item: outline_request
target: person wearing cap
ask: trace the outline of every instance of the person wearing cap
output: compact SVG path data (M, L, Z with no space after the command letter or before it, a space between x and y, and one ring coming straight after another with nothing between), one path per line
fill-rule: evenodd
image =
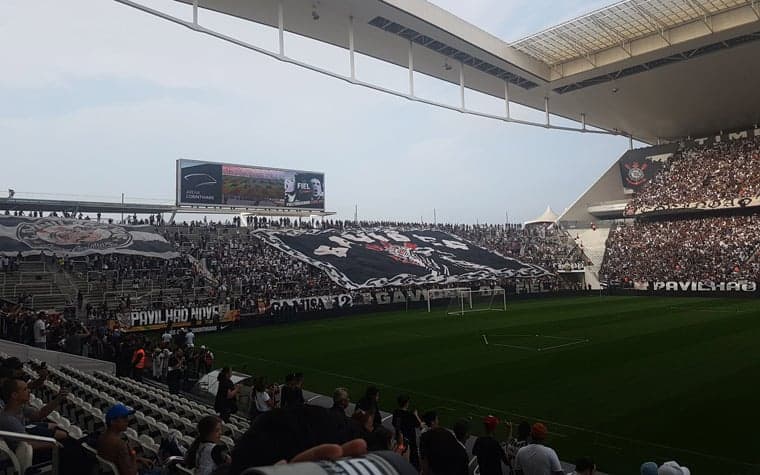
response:
M137 456L135 451L129 447L127 443L121 438L122 433L128 428L129 418L136 411L121 404L116 404L109 409L105 415L106 431L98 438L97 445L98 455L104 459L113 463L117 468L120 475L139 475L138 467L148 468L152 467L153 461Z
M492 415L488 415L483 420L485 435L477 438L472 449L473 456L477 457L480 475L503 475L502 464L507 465L507 460L505 451L499 442L495 437L496 430L500 423L499 419Z
M546 426L541 423L535 423L531 428L531 443L525 446L518 451L514 462L514 470L516 475L564 475L558 456L554 450L544 445L548 432Z

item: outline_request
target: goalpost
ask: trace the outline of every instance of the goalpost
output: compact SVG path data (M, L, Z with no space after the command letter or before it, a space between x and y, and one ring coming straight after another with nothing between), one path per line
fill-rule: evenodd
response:
M474 290L465 288L459 289L452 289L456 291L451 298L447 310L447 315L454 315L463 316L467 313L485 311L506 311L506 294L505 289L499 287L491 289L482 289Z

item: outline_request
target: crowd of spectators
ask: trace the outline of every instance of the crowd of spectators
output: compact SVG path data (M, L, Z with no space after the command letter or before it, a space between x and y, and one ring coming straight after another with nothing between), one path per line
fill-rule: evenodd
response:
M636 193L628 207L630 211L643 207L682 205L695 202L754 197L760 195L760 136L745 139L716 142L708 145L691 144L686 146L669 159L660 172L656 175Z
M760 214L743 216L722 216L698 218L687 218L664 221L638 221L634 223L619 225L610 232L600 276L606 280L626 283L656 281L683 281L724 282L742 280L756 281L760 276L760 264L756 255L760 241Z

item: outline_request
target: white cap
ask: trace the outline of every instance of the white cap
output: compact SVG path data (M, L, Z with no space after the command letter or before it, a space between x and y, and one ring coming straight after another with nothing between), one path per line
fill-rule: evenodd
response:
M658 475L691 475L690 470L686 467L681 466L675 461L668 461L658 468Z

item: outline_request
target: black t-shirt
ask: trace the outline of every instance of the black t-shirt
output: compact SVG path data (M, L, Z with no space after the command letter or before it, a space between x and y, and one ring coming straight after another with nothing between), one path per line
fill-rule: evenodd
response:
M299 388L292 388L287 386L283 386L281 390L281 407L285 408L288 407L297 407L305 404L302 390Z
M416 433L416 429L420 427L419 421L413 413L407 410L398 408L393 412L392 424L396 430L400 432L408 441L410 445L417 446Z
M230 399L227 397L228 391L234 389L234 385L230 379L222 379L219 383L215 401L215 409L220 412L229 409L234 402L234 399Z
M507 462L506 455L503 448L495 438L488 436L482 436L477 439L473 447L472 453L478 460L481 475L502 475L502 469L501 467L502 461L505 465Z

